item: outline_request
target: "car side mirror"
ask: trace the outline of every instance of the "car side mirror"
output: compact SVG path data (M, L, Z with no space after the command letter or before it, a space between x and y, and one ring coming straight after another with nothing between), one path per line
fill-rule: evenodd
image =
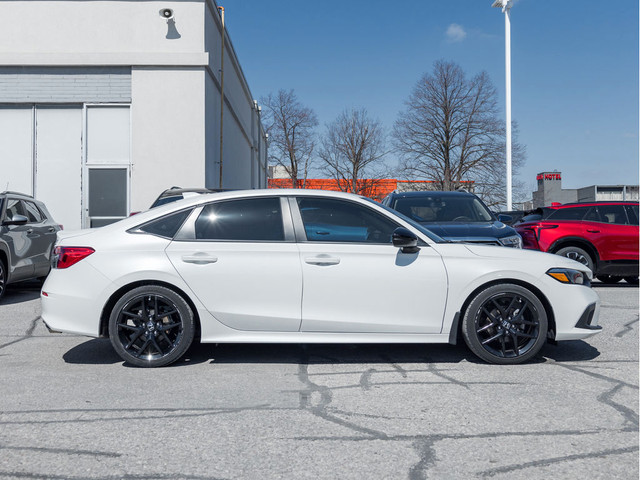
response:
M6 220L3 224L4 225L24 225L28 223L28 219L25 215L15 214L10 220Z
M513 217L510 215L503 214L499 214L498 217L498 221L505 224L509 224L513 221Z
M417 246L418 242L418 237L412 232L406 228L402 227L398 227L392 234L392 241L394 246L401 249L401 253L416 253L421 249Z

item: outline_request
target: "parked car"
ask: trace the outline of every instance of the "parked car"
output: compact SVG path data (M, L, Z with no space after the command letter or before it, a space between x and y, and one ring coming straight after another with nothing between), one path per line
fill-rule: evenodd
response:
M491 363L516 364L533 358L546 341L582 339L598 333L599 298L590 287L590 272L584 265L566 258L524 250L446 242L416 223L371 200L350 194L297 189L241 191L202 195L165 205L100 229L61 233L54 251L53 268L42 289L42 317L50 330L99 337L109 337L116 352L129 364L145 367L165 366L181 358L196 337L205 343L244 342L303 343L456 343L460 335L479 358Z
M513 228L504 223L512 219L507 216L497 218L476 195L463 191L420 191L418 192L393 192L383 199L382 203L424 226L437 235L447 240L455 242L477 243L511 247L522 248L521 238Z
M639 252L638 202L610 202L576 203L542 208L538 217L525 217L522 222L515 227L523 238L524 248L559 254L578 261L592 270L597 278L606 283L619 282L623 277L628 283L638 284Z
M15 192L5 191L0 194L0 299L4 294L7 285L16 282L36 278L45 277L50 269L50 257L53 245L56 239L56 233L62 228L53 219L43 203L28 195Z

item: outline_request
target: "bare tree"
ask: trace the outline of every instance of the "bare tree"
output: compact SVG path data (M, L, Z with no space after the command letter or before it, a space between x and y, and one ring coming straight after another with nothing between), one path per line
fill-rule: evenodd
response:
M266 132L268 136L269 160L273 164L282 166L291 180L292 188L304 187L309 170L315 144L315 128L318 124L317 118L313 110L302 105L292 89L288 91L281 89L274 95L270 94L266 97L261 98L261 102L265 109L263 116Z
M377 185L387 174L383 161L385 154L385 133L379 121L370 118L365 108L357 110L353 109L345 110L336 120L327 126L318 154L322 164L321 168L323 173L336 181L336 185L339 190L368 196L372 196Z
M436 62L432 74L427 73L418 81L394 126L393 135L395 147L400 155L406 176L413 179L419 178L435 181L437 189L454 190L460 187L464 181L474 181L478 187L485 190L484 199L490 193L498 193L505 190L500 183L500 172L504 173L505 141L505 128L498 115L496 90L485 71L468 80L458 64L441 60ZM513 141L514 172L524 161L524 149Z

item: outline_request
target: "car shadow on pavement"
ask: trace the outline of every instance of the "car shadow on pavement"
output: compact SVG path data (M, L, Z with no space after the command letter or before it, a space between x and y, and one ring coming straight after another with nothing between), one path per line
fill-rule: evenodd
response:
M17 304L28 301L34 300L39 298L42 285L42 281L34 280L22 282L8 285L4 296L0 302L1 305L10 305Z
M465 361L476 364L486 364L470 352L464 344L454 345L440 344L234 344L194 344L181 359L167 367L171 368L203 363L218 364L354 364L398 364L427 363L450 364ZM75 346L63 355L64 362L73 364L110 365L119 363L126 367L134 367L121 359L113 349L108 339L93 339ZM600 351L583 341L565 341L560 346L546 345L530 363L544 363L550 360L560 362L592 360L600 355Z
M212 363L268 363L291 364L369 364L436 363L459 363L465 360L475 363L477 358L463 345L433 344L386 344L216 344L202 344L193 346L191 350L193 359L203 359Z
M556 346L547 343L542 349L538 355L539 357L541 355L547 359L557 362L566 362L585 361L592 360L601 355L598 349L594 347L587 342L582 340L573 340L569 341L562 341Z

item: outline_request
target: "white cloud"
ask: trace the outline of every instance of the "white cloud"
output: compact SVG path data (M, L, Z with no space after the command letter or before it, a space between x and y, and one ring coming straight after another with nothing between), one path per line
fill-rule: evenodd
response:
M460 25L453 23L447 28L446 35L448 42L461 42L466 38L467 34L464 28Z

